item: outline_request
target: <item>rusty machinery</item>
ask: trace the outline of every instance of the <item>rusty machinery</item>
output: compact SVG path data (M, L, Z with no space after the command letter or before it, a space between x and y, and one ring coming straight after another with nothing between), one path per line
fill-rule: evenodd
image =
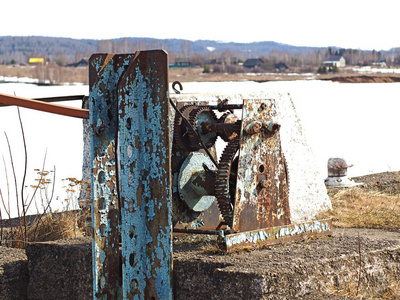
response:
M174 232L219 234L219 246L225 249L249 243L274 242L281 238L291 238L300 234L317 230L326 234L332 228L329 222L314 222L297 225L290 225L289 190L288 171L282 151L280 137L280 126L277 122L277 110L273 99L244 100L239 104L230 104L225 98L216 105L199 104L187 102L178 102L176 106L171 102L176 111L173 127L173 144L171 157L173 214ZM226 143L218 161L216 153L216 142L218 138Z
M190 232L211 233L222 228L236 232L240 232L290 224L290 213L288 199L288 174L280 144L279 125L274 120L277 111L273 100L246 100L241 104L230 104L225 100L215 105L200 105L180 103L174 120L172 157L173 203L173 221ZM216 158L216 141L219 136L226 144L218 162ZM237 118L239 114L243 115L241 119Z
M288 170L281 147L280 126L277 121L277 112L274 99L243 100L241 104L230 104L226 98L216 105L198 104L191 102L171 102L176 112L173 124L173 141L171 163L173 214L174 232L218 234L219 246L225 250L251 243L274 243L284 239L292 239L305 234L331 234L331 220L309 222L290 225L289 190L289 181ZM216 153L216 142L218 138L226 143L218 161Z

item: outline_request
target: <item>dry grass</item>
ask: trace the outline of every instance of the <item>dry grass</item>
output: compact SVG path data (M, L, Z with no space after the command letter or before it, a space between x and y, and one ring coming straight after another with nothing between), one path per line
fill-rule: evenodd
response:
M350 281L345 284L338 289L331 281L327 283L324 289L324 293L331 295L354 298L361 299L400 299L400 283L398 278L391 277L386 285L381 285L378 287L374 285L372 286L368 285L368 283L363 283L358 286L358 283L354 281Z
M324 213L319 217L324 218L332 218L334 227L374 228L395 231L400 230L400 194L392 195L382 193L374 191L366 191L361 188L354 187L356 188L342 189L336 193L331 193L332 210Z
M201 248L204 253L211 254L218 254L225 253L215 244L217 243L206 243L206 244L201 247Z
M344 189L337 192L330 192L330 196L332 203L332 210L324 213L319 217L324 218L332 218L334 227L372 228L393 231L400 231L400 194L387 194L375 191L369 191L356 187L354 188ZM363 299L400 299L400 281L396 278L392 278L385 287L368 286L368 284L362 284L358 288L358 283L354 281L350 281L344 286L338 289L332 284L327 284L326 291L331 294L347 297L355 297Z
M324 293L331 295L361 299L400 299L400 283L398 278L391 276L391 278L388 278L388 282L385 286L384 284L378 286L374 285L369 285L368 282L364 282L359 285L356 281L350 281L345 284L338 289L331 281L327 283L324 289Z
M29 227L28 234L28 240L36 242L51 241L62 239L74 238L81 237L85 236L85 229L79 226L78 225L78 220L81 216L80 217L80 212L74 211L65 212L56 214L52 213L48 213L41 218L36 221Z
M27 229L27 239L22 236L18 236L18 225L16 224L13 229L14 234L11 234L11 228L7 227L3 228L3 234L1 242L1 246L20 248L26 248L26 243L53 241L62 239L77 238L91 235L91 225L88 221L89 210L76 210L74 211L69 211L58 213L47 213L43 215L38 215L29 222ZM7 225L4 219L3 224Z

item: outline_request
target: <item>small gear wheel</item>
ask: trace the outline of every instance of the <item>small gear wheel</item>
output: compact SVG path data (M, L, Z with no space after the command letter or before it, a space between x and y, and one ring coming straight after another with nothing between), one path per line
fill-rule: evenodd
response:
M205 106L200 106L190 111L189 117L189 121L194 129L195 129L206 148L212 147L215 143L218 136L216 132L203 132L201 124L204 123L208 123L213 124L217 123L217 118L215 114L209 107ZM188 134L190 142L190 148L193 152L200 149L203 148L202 144L199 142L197 134L190 128L188 128Z
M218 119L218 123L225 124L234 124L239 122L237 121L240 121L236 115L234 113L230 112L226 112ZM234 138L238 133L237 134L236 130L232 131L226 130L221 131L223 132L219 132L220 137L226 142L228 142ZM236 128L238 132L240 131L240 127L238 127Z

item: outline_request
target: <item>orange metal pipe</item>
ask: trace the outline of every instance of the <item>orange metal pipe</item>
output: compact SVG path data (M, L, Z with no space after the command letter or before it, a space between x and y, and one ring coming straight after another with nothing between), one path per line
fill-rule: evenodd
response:
M89 110L87 109L75 108L36 100L14 96L3 94L0 93L0 103L8 105L13 105L33 109L46 112L67 116L80 118L85 119L89 119Z

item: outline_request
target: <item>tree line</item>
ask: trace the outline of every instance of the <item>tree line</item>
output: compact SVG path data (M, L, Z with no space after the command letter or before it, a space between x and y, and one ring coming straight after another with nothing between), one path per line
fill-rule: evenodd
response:
M368 65L374 62L384 61L387 65L395 67L400 65L400 48L394 48L388 51L368 51L356 49L305 47L299 47L272 42L242 43L219 43L215 41L193 41L174 39L126 38L107 40L80 40L65 38L39 37L8 37L0 37L0 64L26 64L30 57L43 57L46 62L62 66L79 61L84 58L88 58L92 53L131 53L139 50L164 49L169 53L170 64L174 64L176 58L186 58L192 66L203 66L212 64L214 70L226 72L238 72L242 70L241 63L250 58L261 58L263 62L261 70L274 71L277 63L282 63L288 66L289 70L297 70L303 72L314 71L332 55L342 55L346 60L346 65Z

